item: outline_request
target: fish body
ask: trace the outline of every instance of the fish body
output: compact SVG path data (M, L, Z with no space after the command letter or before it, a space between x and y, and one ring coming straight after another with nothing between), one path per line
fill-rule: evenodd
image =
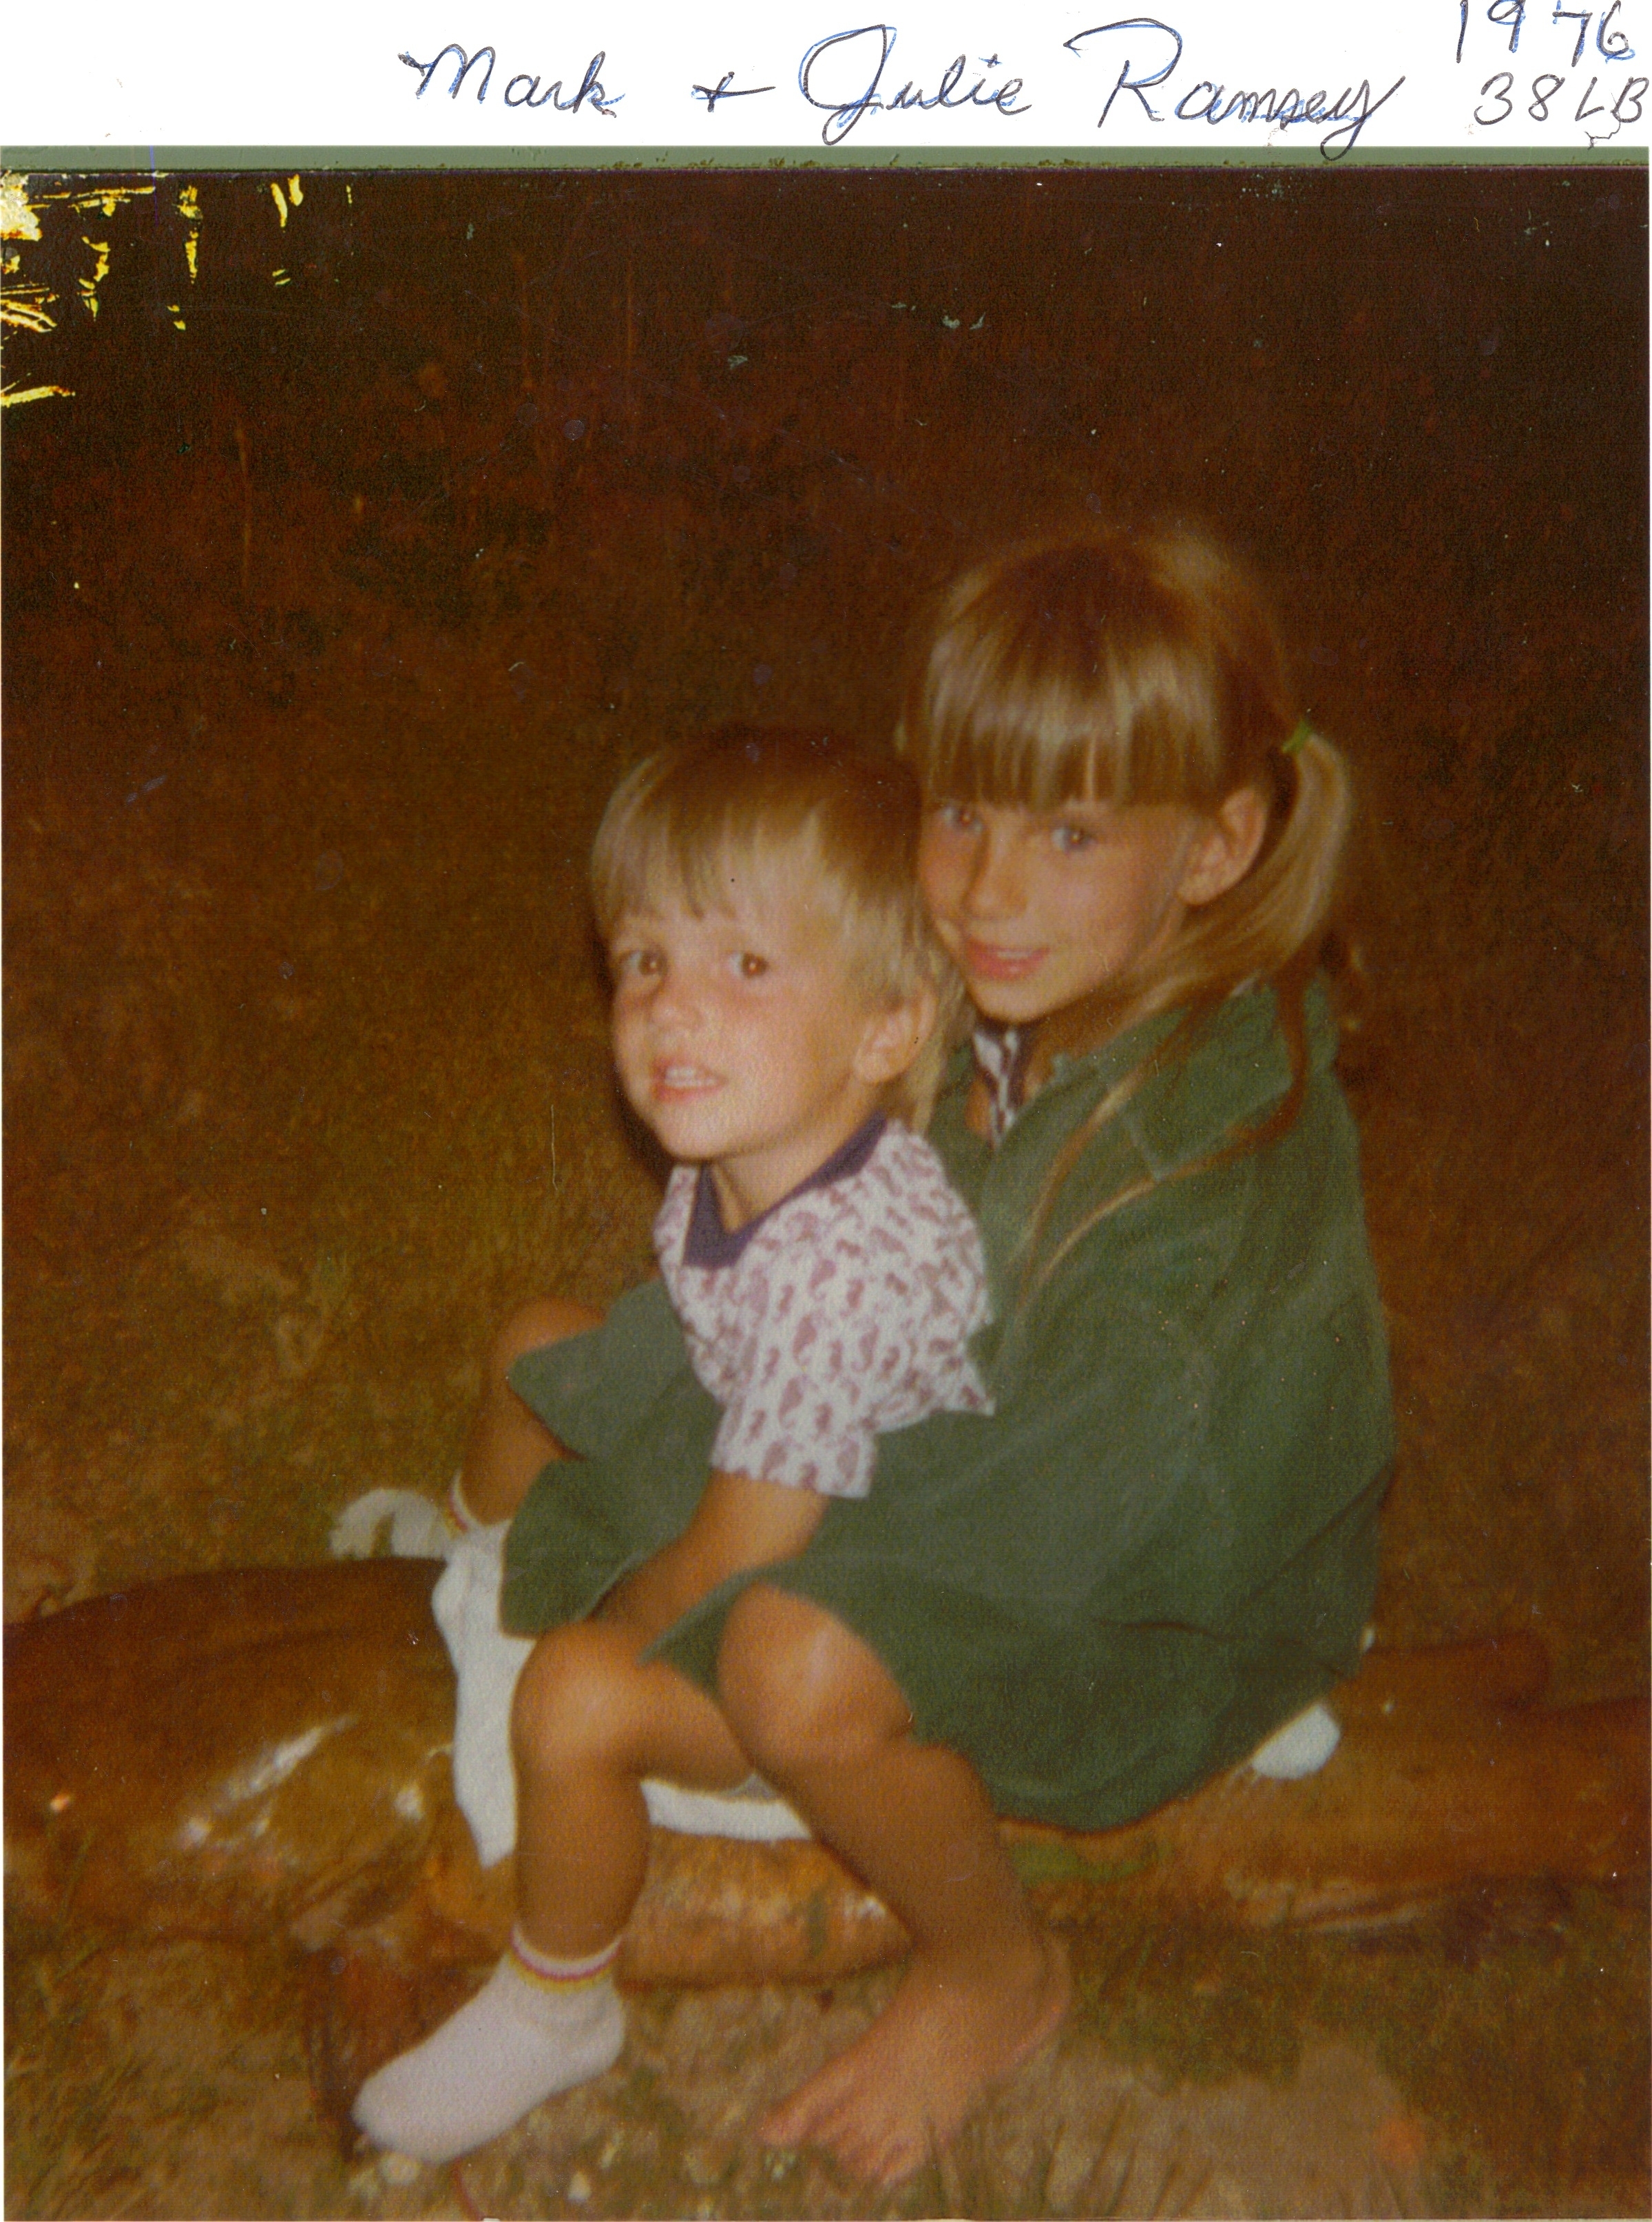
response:
M5 1814L8 1898L39 1922L80 1918L128 1935L238 1939L282 1935L307 1956L311 2068L323 2106L343 2125L362 2078L452 2007L510 1933L513 1863L482 1869L451 1792L454 1678L429 1605L435 1561L386 1560L188 1575L94 1599L5 1629ZM1128 1827L1088 1835L1006 1820L1003 1834L1033 1897L1052 1919L1091 1918L1101 1905L1252 1923L1352 1924L1393 1918L1481 1883L1540 1875L1605 1880L1648 1865L1648 1721L1645 1700L1561 1709L1539 1703L1547 1668L1541 1645L1527 1635L1371 1658L1336 1698L1342 1741L1308 1780L1272 1781L1241 1767ZM820 1844L754 1843L654 1830L648 1880L628 1933L621 1974L632 1985L828 1979L899 1955L906 1943L898 1921Z

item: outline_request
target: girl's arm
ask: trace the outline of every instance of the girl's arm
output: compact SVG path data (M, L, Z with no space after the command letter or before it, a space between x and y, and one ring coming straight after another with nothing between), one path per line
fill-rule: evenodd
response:
M795 1557L801 1554L819 1526L827 1500L811 1490L714 1470L688 1528L617 1584L599 1609L601 1618L622 1620L650 1642L729 1574Z

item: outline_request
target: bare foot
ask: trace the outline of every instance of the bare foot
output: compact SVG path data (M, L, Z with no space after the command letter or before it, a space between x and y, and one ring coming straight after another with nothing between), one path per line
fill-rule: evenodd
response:
M1070 1999L1071 1978L1065 1943L1053 1934L1036 1929L1029 1952L1018 1953L1012 1967L996 1958L989 1968L958 1956L914 1955L892 2003L867 2033L766 2115L756 2133L767 2144L823 2147L851 2173L867 2182L892 2186L947 2149L978 2103L1031 2056L1062 2022Z

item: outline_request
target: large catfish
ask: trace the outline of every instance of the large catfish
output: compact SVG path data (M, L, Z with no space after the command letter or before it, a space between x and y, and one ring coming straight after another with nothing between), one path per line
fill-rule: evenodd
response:
M308 1957L310 2056L319 2100L342 2126L361 2079L455 2004L503 1943L512 1917L510 1861L482 1871L451 1794L454 1676L429 1606L435 1563L397 1560L186 1576L91 1600L5 1630L5 1812L8 1890L23 1911L152 1936L284 1935ZM1317 1776L1280 1783L1240 1768L1131 1826L1087 1836L1006 1820L1003 1832L1034 1896L1056 1921L1109 1904L1257 1923L1347 1924L1394 1918L1478 1884L1516 1878L1612 1879L1648 1864L1648 1712L1644 1700L1552 1709L1540 1704L1547 1662L1526 1635L1407 1654L1374 1653L1335 1699L1343 1740ZM632 1985L828 1979L899 1955L905 1941L896 1920L823 1848L810 1842L752 1843L654 1831L648 1881L626 1940L621 1971Z

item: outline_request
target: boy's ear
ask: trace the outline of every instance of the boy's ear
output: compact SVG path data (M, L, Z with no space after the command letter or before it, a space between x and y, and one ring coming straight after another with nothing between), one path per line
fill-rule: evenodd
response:
M934 987L925 981L905 1001L873 1012L867 1020L853 1064L857 1077L869 1085L881 1086L899 1078L913 1064L938 1020L938 1001Z
M1203 819L1189 851L1177 892L1180 901L1192 907L1209 903L1242 879L1256 858L1267 829L1267 807L1257 788L1242 787L1226 798L1210 818Z

